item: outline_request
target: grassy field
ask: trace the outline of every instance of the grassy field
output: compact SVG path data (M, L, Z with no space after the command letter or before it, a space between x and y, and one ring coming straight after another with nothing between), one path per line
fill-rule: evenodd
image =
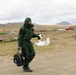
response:
M71 50L76 49L76 30L72 31L55 31L56 27L55 29L53 28L54 29L49 32L41 32L43 35L43 39L44 39L49 36L51 40L51 44L49 46L45 46L41 47L34 46L35 50L35 51L41 53L39 52L43 52L47 51L45 52L56 50L56 51L59 50ZM14 55L17 51L17 42L10 42L8 43L0 43L0 56L10 56ZM33 39L30 41L34 42L38 40L37 39ZM18 33L18 31L20 29L16 29ZM14 35L17 36L17 35L18 34ZM12 36L7 36L10 37Z

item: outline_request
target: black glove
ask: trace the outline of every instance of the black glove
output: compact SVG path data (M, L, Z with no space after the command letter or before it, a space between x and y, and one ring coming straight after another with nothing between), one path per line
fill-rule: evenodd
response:
M39 41L41 39L39 35L37 38Z
M18 47L18 52L16 53L21 53L21 47Z
M21 47L18 47L18 50L21 50Z

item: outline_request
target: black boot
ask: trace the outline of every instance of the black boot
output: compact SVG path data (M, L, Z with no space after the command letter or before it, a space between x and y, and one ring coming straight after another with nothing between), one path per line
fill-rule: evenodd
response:
M26 72L33 72L29 67L25 68L23 66L23 71Z

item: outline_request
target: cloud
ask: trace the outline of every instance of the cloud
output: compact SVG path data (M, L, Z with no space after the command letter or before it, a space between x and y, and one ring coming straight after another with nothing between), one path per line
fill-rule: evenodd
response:
M25 21L23 20L27 17L31 17L34 23L45 24L54 24L61 21L65 21L64 20L72 22L73 20L76 21L75 14L76 16L76 1L74 0L0 0L0 23L16 22L20 22Z

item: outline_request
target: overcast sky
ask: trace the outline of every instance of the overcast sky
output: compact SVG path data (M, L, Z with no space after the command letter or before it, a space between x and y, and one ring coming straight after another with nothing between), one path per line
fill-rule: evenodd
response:
M0 0L0 23L16 22L22 22L24 21L26 17L31 17L33 22L33 23L42 24L54 24L58 22L65 21L75 22L76 20L76 0Z

